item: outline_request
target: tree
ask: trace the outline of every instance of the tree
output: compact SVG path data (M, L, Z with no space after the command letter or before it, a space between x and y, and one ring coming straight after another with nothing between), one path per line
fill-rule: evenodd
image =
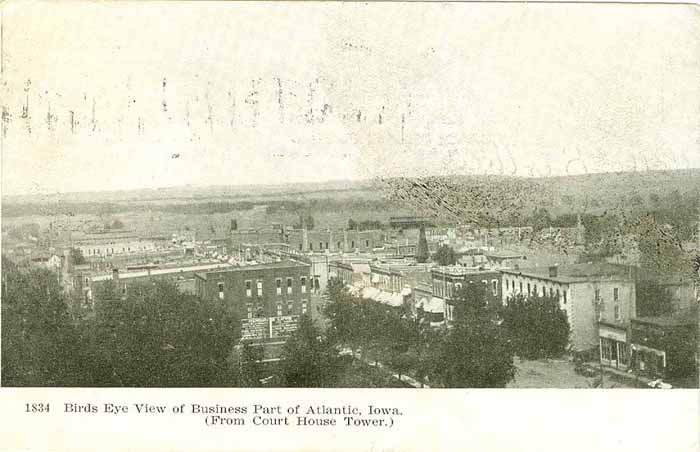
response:
M70 257L73 264L74 265L82 265L86 263L86 260L81 250L77 248L71 248L70 251Z
M636 294L636 304L637 316L659 316L671 314L673 310L673 306L672 297L669 291L665 288L661 286L653 279L644 279L637 282L635 290Z
M429 251L427 240L425 232L425 227L421 225L419 232L419 237L416 252L416 258L417 262L422 263L427 262L430 256Z
M457 261L457 256L453 248L447 245L442 244L438 249L434 255L432 259L442 266L455 265Z
M446 387L504 387L515 376L514 354L505 329L499 323L497 312L488 302L484 288L482 292L472 283L473 288L465 287L457 292L456 297L462 309L455 309L455 319L453 328L448 332L440 349L437 373L436 377Z
M293 226L296 229L302 229L313 230L315 225L315 221L313 216L311 215L307 215L299 214L299 222Z
M503 312L503 325L507 331L517 355L526 359L540 359L560 356L565 352L568 345L570 332L567 315L560 307L557 296L548 296L532 295L526 298L521 293L507 299L507 304Z
M285 387L332 387L339 375L340 362L337 351L321 334L320 330L314 326L310 317L303 314L300 318L298 329L293 333L284 346L281 365L281 379Z
M96 291L96 315L93 320L85 323L82 328L83 342L89 346L90 359L85 361L86 372L92 374L92 386L173 387L236 386L235 373L230 362L230 354L239 337L238 321L220 300L200 300L191 295L181 293L172 282L158 281L154 283L132 284L125 295L117 294L110 283Z
M354 354L360 343L363 325L361 306L358 299L354 297L347 291L342 282L336 278L330 278L327 288L327 294L329 301L324 308L326 317L329 319L329 324L326 334L331 343L338 345L349 346Z
M80 364L76 359L80 345L74 326L71 321L61 289L54 275L45 269L22 270L16 267L12 261L2 256L2 386L78 386L84 383Z

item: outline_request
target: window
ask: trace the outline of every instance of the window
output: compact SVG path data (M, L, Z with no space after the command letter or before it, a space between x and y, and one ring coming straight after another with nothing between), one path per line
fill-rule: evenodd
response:
M286 283L287 281L287 294L292 294L293 289L292 288L292 278L287 278Z
M365 246L368 247L369 247L369 240L365 240Z
M534 296L536 296L538 291L537 285L535 285L537 284L533 285L533 289L532 294Z
M456 290L458 290L462 288L462 283L458 283L460 282L456 283L455 282L455 286Z
M306 277L301 277L300 279L301 289L301 293L306 293Z
M277 305L277 315L278 317L283 315L283 306L281 302L278 302Z
M527 285L527 294L530 295L531 291L531 286L529 282Z
M302 314L306 314L307 310L307 300L302 300Z
M542 296L545 297L546 297L546 288L544 285L542 288Z
M293 302L292 300L288 300L287 303L287 315L292 314L293 308Z
M554 289L550 287L550 297L553 298L554 296Z
M253 317L253 311L251 302L246 304L247 312L247 318L249 318L249 319Z
M341 241L337 242L337 249L340 249L341 247L341 242L339 242Z
M619 299L619 290L618 288L614 288L613 291L613 299L614 301L618 301Z
M127 291L127 287L126 284L123 284L122 289L122 295L126 295Z
M329 242L326 242L325 245L325 249L329 249Z
M564 289L563 294L564 303L566 306L567 302L567 291L565 290Z
M313 250L313 245L310 241L309 244L309 250Z
M303 246L301 242L299 245L299 250L302 251L303 251Z
M621 321L621 316L620 307L617 303L615 306L614 304L614 313L615 321Z
M491 283L492 285L492 294L495 296L497 296L498 290L498 282L496 279L492 279Z
M600 300L600 289L596 288L595 291L595 292L594 296L596 301Z
M218 285L218 293L219 299L223 300L224 298L224 283L222 282L220 282L216 285Z
M323 242L319 242L319 250L322 250L323 248Z
M521 281L519 284L519 293L521 293L522 295L523 291L523 284Z
M262 296L263 292L263 281L261 280L257 280L257 295L258 297Z
M351 248L355 249L353 248L355 248L355 244L354 240L352 241L351 242Z
M282 293L282 289L281 284L282 280L279 278L277 278L276 281L276 293L277 295L281 295Z
M314 278L314 287L315 291L319 291L320 289L320 279L318 276Z
M246 293L246 297L252 297L252 282L251 280L247 280L245 281Z

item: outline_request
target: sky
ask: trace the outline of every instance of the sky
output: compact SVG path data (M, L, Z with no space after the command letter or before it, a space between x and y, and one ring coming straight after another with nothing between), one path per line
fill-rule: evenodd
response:
M700 167L700 13L690 5L467 4L251 3L22 3L5 4L2 16L2 190L5 195L185 186L269 184L436 174L496 174L539 176Z

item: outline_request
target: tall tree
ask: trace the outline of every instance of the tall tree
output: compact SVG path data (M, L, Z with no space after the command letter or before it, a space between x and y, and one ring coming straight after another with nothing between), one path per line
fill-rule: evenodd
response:
M193 296L181 293L173 283L161 281L155 283L132 285L125 296L116 293L110 284L96 292L96 318L84 325L82 333L91 347L90 354L93 358L85 366L93 373L93 386L174 387L223 386L235 386L234 371L229 358L233 348L239 337L238 323L232 313L218 300L200 300Z
M514 354L506 332L500 324L496 310L492 308L483 292L480 297L478 289L466 287L457 292L456 297L460 302L461 309L456 309L454 325L445 338L440 351L437 373L437 377L445 387L503 387L515 376Z
M507 330L515 351L521 357L527 359L538 359L562 356L568 345L570 330L566 313L560 307L557 297L536 295L532 295L528 297L518 294L508 299L507 304L503 312L503 326Z
M665 288L661 286L653 279L644 279L637 282L635 290L636 296L636 306L637 316L659 316L671 314L673 310L672 298L670 292Z
M292 335L285 344L280 368L283 385L289 387L332 387L339 375L340 363L337 351L322 335L319 329L314 326L310 317L303 315L300 319L298 328Z
M425 227L421 225L419 232L419 236L416 251L416 259L418 263L423 263L427 262L430 256L427 240L425 232Z
M453 248L447 245L443 244L438 249L434 255L433 260L442 266L455 265L457 261L457 256Z
M53 274L44 269L23 270L16 267L13 262L3 256L2 261L2 386L77 386L84 383L80 366L76 358L80 344L74 326L71 322L62 290Z

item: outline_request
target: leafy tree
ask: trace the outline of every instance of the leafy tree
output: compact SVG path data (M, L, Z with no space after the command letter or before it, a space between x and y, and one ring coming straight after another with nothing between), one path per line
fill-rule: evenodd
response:
M86 260L81 250L77 248L71 248L70 251L70 255L73 265L82 265L86 263Z
M419 238L416 251L416 258L417 262L422 263L427 262L430 256L427 240L425 232L425 227L421 225L419 232Z
M354 297L346 290L341 280L332 277L327 286L327 292L329 300L324 309L326 317L329 319L329 326L326 333L331 343L349 346L354 354L360 343L362 337L361 333L363 326L362 312L359 300Z
M442 244L438 249L434 255L433 260L442 266L455 265L457 261L457 256L453 248L447 245Z
M303 315L300 319L298 328L288 340L284 347L281 365L281 375L284 386L291 387L331 387L339 376L340 362L337 351L321 334L320 330L314 326L310 317Z
M459 301L460 309L455 309L455 319L453 328L447 333L439 353L438 367L436 376L445 387L504 387L515 376L514 354L505 329L499 323L497 313L490 305L485 296L474 296L479 294L479 289L466 287L457 292L456 297Z
M667 289L659 285L656 281L645 279L637 282L635 290L636 294L636 308L638 316L659 316L671 314L673 310L672 296Z
M299 214L299 222L293 226L295 227L293 228L300 229L305 228L308 230L313 230L315 226L315 221L313 216L311 215L307 215Z
M565 352L568 345L570 330L566 313L560 308L557 296L550 296L532 295L528 297L519 294L507 299L507 305L503 311L503 325L508 332L516 353L521 357L527 359L540 359L560 356Z
M2 260L2 386L76 386L84 383L81 370L76 358L80 344L69 315L62 291L54 275L45 269L21 270L3 255Z
M83 325L82 334L90 346L89 355L93 358L85 362L87 370L93 375L92 386L173 387L222 386L236 386L235 373L230 363L229 356L239 336L238 322L219 300L200 300L191 295L181 293L173 283L162 281L153 283L135 284L129 287L126 296L117 295L111 283L96 291L96 316L94 320Z

